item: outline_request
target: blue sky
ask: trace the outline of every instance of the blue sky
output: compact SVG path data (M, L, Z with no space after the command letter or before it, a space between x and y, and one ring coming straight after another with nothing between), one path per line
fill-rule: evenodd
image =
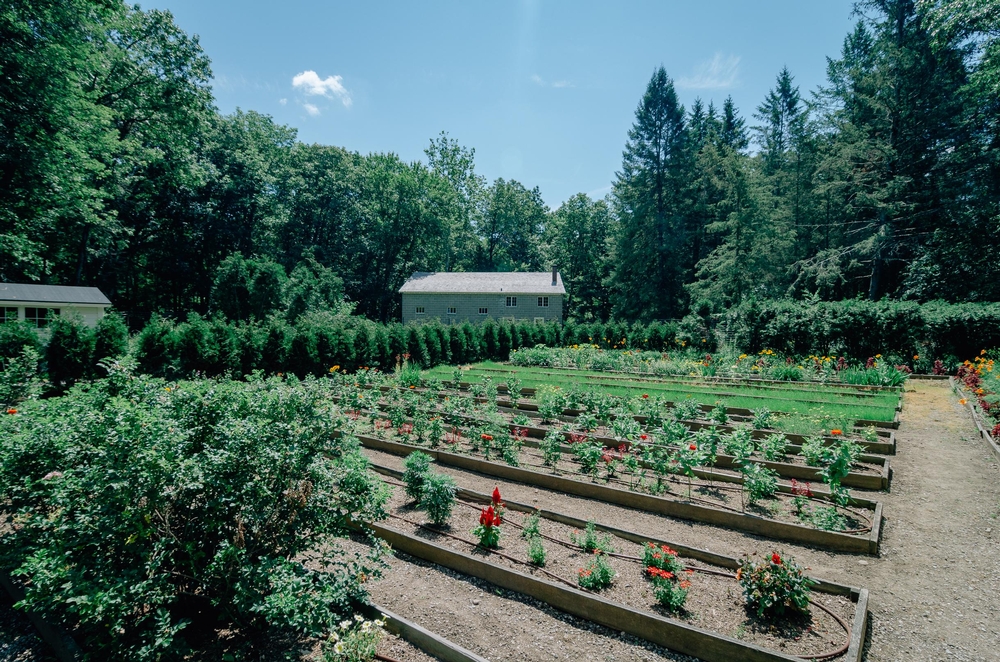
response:
M546 202L554 207L577 192L599 197L609 192L636 106L655 67L664 65L687 109L697 96L720 103L730 93L747 121L786 64L805 93L824 83L826 56L836 56L854 21L849 0L785 0L674 2L467 1L463 2L263 2L259 0L158 0L142 6L169 9L182 29L198 36L213 64L215 97L221 112L255 109L297 129L301 141L336 145L360 152L395 152L407 161L421 159L429 140L443 130L464 145L476 149L476 170L490 180L501 177L517 179L528 187L539 186Z

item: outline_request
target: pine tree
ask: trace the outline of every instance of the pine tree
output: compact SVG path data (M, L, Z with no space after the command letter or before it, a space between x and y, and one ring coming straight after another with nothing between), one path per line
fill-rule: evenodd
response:
M620 217L620 226L615 245L615 271L613 277L615 315L629 319L675 318L683 311L684 257L687 243L686 222L689 202L687 198L691 163L683 106L679 102L674 87L664 68L655 71L637 108L635 122L629 133L621 168L614 185L614 194Z

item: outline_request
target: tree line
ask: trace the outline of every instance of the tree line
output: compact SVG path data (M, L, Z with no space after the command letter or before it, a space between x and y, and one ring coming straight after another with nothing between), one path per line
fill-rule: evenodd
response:
M829 64L826 84L804 92L786 67L759 106L746 118L730 98L682 106L666 69L657 68L640 100L610 195L598 201L579 193L551 211L538 190L511 179L488 181L475 170L475 152L442 134L429 141L423 161L407 162L390 153L360 154L338 147L301 143L294 130L252 110L223 115L213 106L210 60L166 11L135 8L117 0L12 0L0 17L0 277L5 281L99 286L137 329L156 313L183 320L189 312L246 321L282 311L293 318L309 310L350 310L383 323L399 317L398 289L412 271L539 270L557 265L567 286L567 316L582 321L677 319L692 311L703 317L747 301L789 298L807 301L859 298L993 302L1000 297L997 239L1000 232L1000 0L866 0L856 4L857 23Z

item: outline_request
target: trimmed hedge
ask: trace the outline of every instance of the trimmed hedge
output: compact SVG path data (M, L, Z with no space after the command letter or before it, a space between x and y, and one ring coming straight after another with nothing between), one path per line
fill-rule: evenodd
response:
M973 303L951 304L939 301L922 304L906 301L881 301L853 300L813 303L783 300L779 301L752 301L733 308L721 316L720 329L725 329L731 343L745 352L757 352L765 348L797 355L809 354L840 355L861 358L878 354L918 355L944 359L948 363L978 355L982 349L1000 346L1000 303Z
M490 321L480 324L466 323L447 325L436 322L417 325L379 324L363 318L316 312L304 314L293 325L276 316L262 321L232 322L220 318L206 319L194 313L179 324L155 316L138 334L135 354L143 373L172 377L195 374L241 376L260 369L266 373L289 372L300 376L325 374L335 366L350 372L364 367L391 370L404 359L424 367L488 360L507 360L511 350L538 345L561 346L592 343L605 347L663 350L677 347L677 338L684 336L677 324L630 325L617 323L601 324L537 324L529 322Z

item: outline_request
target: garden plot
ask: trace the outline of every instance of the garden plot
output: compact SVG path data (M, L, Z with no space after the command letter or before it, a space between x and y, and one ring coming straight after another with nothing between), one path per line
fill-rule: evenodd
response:
M437 527L428 524L398 487L390 503L390 518L378 532L400 550L547 600L572 613L584 612L589 618L706 659L790 659L789 655L821 659L858 659L864 629L867 593L822 581L813 594L809 614L774 621L746 611L734 571L741 565L736 559L682 546L675 552L670 542L608 527L598 527L558 513L537 510L523 504L505 504L497 551L487 551L470 533L482 519L486 504L492 512L500 497L497 491L491 497L462 489L449 525ZM594 583L596 567L610 568L606 582Z
M831 447L845 443L836 437L797 439L773 430L753 430L745 426L736 428L686 420L663 422L659 429L649 424L648 417L636 416L633 423L619 416L606 426L595 420L588 424L579 416L563 416L547 421L536 410L525 410L523 402L515 409L503 406L491 408L484 399L466 401L468 414L457 413L456 407L462 396L452 396L448 409L433 399L408 407L403 413L390 404L393 393L390 389L386 398L374 403L364 413L372 417L373 425L408 442L436 445L460 437L459 426L465 430L484 429L492 435L514 434L522 447L549 449L550 453L580 453L580 443L599 444L604 450L601 455L604 464L590 467L588 473L615 476L625 467L633 472L667 470L671 467L658 466L657 459L670 461L659 450L656 439L680 442L686 438L711 449L702 460L711 464L711 470L693 469L698 477L733 482L743 482L738 473L747 462L759 464L781 477L803 481L822 482L824 478L822 466L825 455L832 452ZM839 481L843 486L874 490L888 489L890 477L888 458L862 453L862 447L883 445L875 436L851 447L850 469ZM448 434L432 433L428 418L443 417L450 425ZM554 447L561 438L568 443Z
M895 427L900 392L896 389L871 392L830 388L818 383L810 384L809 388L742 384L710 385L680 381L669 383L636 377L625 379L583 374L573 370L554 371L535 368L508 367L503 369L485 368L478 365L458 372L440 367L424 373L428 380L447 380L454 385L456 377L475 390L486 384L495 384L499 392L507 392L510 384L525 395L538 396L538 390L556 389L571 400L600 394L631 398L645 395L665 405L683 402L694 402L709 409L720 404L731 414L752 417L755 411L768 410L775 414L774 425L787 432L814 434L825 429L851 429L857 424L872 424Z

